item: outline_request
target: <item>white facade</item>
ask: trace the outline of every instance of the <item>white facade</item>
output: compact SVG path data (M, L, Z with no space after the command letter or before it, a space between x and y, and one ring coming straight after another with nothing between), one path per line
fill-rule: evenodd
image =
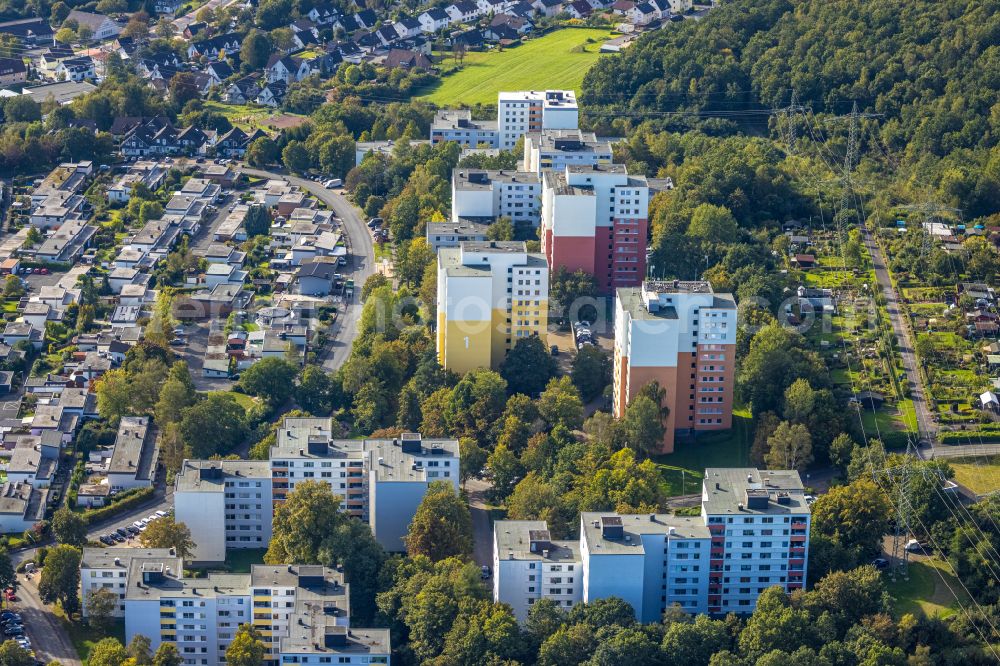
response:
M191 560L199 562L220 562L225 560L228 548L266 549L271 538L272 516L272 501L270 467L266 461L208 461L186 460L175 480L174 504L176 520L188 525L196 546Z
M545 521L496 521L494 525L493 544L493 595L496 602L509 604L520 622L526 619L531 607L538 599L545 598L555 601L566 610L582 600L582 565L578 545L573 541L552 541Z
M464 169L454 169L452 176L452 221L456 222L461 218L491 218L508 217L516 224L539 226L542 188L541 180L535 173L515 171L484 171Z
M342 500L341 509L369 523L377 540L389 551L404 551L403 538L429 484L438 481L449 482L457 491L459 478L459 453L457 440L424 440L419 434L405 433L396 439L340 440L331 438L330 419L302 418L286 418L278 432L277 443L270 452L274 500L279 503L303 480L325 481Z
M610 165L613 161L613 154L610 142L598 141L595 134L572 129L568 130L545 129L540 132L525 133L523 161L525 171L539 173L544 170L564 171L567 166L581 166Z
M753 613L758 595L770 586L779 586L788 592L805 587L810 517L801 480L797 472L735 468L705 470L701 516L686 517L669 514L619 514L611 512L581 513L579 542L553 541L543 521L497 521L494 525L494 601L510 604L519 620L523 621L538 598L550 598L563 607L615 596L630 604L641 623L659 622L667 608L675 607L692 614Z
M526 133L546 129L576 129L578 125L578 108L574 90L548 90L539 91L501 92L498 97L498 123L500 134L500 148L508 150L514 147L518 139Z
M88 604L90 594L99 589L107 589L117 595L120 601L113 614L116 617L125 617L125 598L128 586L129 566L133 557L154 560L161 560L176 571L183 565L171 549L162 548L150 549L140 549L128 547L111 547L109 548L84 548L80 568L80 581L81 587L80 596L82 617L87 618L89 613Z

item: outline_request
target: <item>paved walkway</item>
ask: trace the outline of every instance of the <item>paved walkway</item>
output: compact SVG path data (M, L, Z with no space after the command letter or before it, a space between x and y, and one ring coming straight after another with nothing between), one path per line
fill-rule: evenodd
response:
M905 375L910 388L910 396L914 405L919 438L921 447L935 448L937 426L925 397L925 391L922 377L918 369L912 334L901 308L897 294L892 284L889 272L881 249L874 239L867 225L862 225L862 231L865 245L872 259L876 280L886 302L886 308L894 334L897 339Z

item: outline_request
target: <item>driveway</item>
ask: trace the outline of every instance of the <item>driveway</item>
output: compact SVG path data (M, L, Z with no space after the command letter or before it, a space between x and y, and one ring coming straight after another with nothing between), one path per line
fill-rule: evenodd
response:
M252 176L285 180L309 192L328 206L341 221L349 252L348 264L343 270L345 277L355 280L355 295L339 312L328 333L329 342L321 354L323 369L329 372L339 369L348 358L352 343L357 334L357 328L361 313L360 291L368 277L375 272L374 250L371 235L362 217L363 213L349 201L344 190L330 190L313 181L281 172L267 171L241 166L241 171Z
M474 552L474 560L477 565L493 567L493 527L485 497L485 493L491 486L486 480L471 478L465 482L465 489L467 494L473 526Z
M10 605L12 609L23 616L26 633L36 654L36 658L43 663L58 662L64 666L82 666L82 662L77 654L63 621L49 610L39 599L36 585L40 575L36 573L31 581L24 575L18 574L18 601Z
M862 230L865 245L872 259L876 280L886 302L886 307L895 337L897 338L905 375L911 390L911 398L914 404L920 444L935 449L937 427L928 404L922 378L918 370L911 330L900 307L898 296L892 284L889 272L881 249L874 239L867 225L863 225Z
M175 29L178 34L182 34L189 24L195 21L197 13L203 9L207 8L214 11L229 6L237 0L210 0L206 3L199 6L192 11L173 20L172 22Z

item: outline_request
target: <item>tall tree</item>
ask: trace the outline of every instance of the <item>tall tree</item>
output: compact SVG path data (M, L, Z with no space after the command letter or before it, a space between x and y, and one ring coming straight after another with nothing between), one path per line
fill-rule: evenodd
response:
M769 449L765 457L767 464L774 469L792 469L801 471L813 460L811 435L805 425L782 422L768 439L768 445Z
M507 355L499 370L501 375L507 382L510 393L521 393L531 396L538 395L543 389L556 372L556 363L543 342L538 336L532 336L519 339Z
M656 454L662 449L665 430L661 415L661 409L652 399L644 395L636 395L627 406L621 425L625 443L641 455L646 457Z
M179 430L180 436L192 455L198 458L206 458L219 453L228 453L246 436L245 413L243 409L231 396L223 394L210 394L208 397L183 410Z
M38 588L41 599L47 603L59 602L68 615L76 612L79 607L79 590L80 576L79 567L82 554L80 550L70 545L59 545L49 550L43 566Z
M88 658L88 664L91 666L120 666L126 662L129 657L127 650L117 639L108 637L99 641L92 648Z
M541 394L537 403L539 415L553 427L561 425L571 430L581 428L583 421L584 407L578 391L569 376L565 376L550 380L545 389Z
M191 556L196 545L192 538L190 530L184 522L176 522L172 516L166 516L152 522L140 535L140 543L147 548L173 548L179 557L186 558Z
M411 522L405 541L407 551L410 556L423 555L435 561L455 556L469 556L472 552L472 523L469 508L450 482L444 481L436 481L430 484Z
M98 588L90 591L87 596L86 601L87 617L90 624L101 633L106 633L113 622L115 613L119 604L118 594L107 588Z
M584 400L589 401L600 396L611 379L611 365L607 354L596 345L585 345L576 355L573 361L571 376L573 382Z
M262 359L243 372L237 386L246 393L263 399L273 406L279 406L285 403L291 396L294 391L294 385L293 381L297 373L297 367L282 358L271 357Z
M87 541L87 521L79 514L73 512L67 507L63 506L53 514L52 528L58 542L81 548Z
M263 666L267 652L267 647L257 630L251 624L241 624L226 651L226 663L235 666Z
M271 53L271 44L266 34L258 30L254 29L247 34L243 41L240 52L240 61L251 70L261 70L266 65Z
M246 216L244 220L244 225L248 238L253 238L257 236L268 235L270 231L272 220L270 209L266 206L262 204L252 204L248 209Z

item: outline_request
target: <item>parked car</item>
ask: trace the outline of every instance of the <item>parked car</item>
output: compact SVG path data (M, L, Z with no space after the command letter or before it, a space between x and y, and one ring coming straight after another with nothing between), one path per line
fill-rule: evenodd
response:
M162 510L159 510L155 512L155 515L159 517L164 517L168 514L166 512Z
M9 587L4 591L4 597L7 601L12 602L18 600L14 589Z
M880 570L886 570L889 566L889 561L884 558L876 558L870 563L875 567Z
M172 346L185 346L186 342L183 338L174 338L170 340L169 345Z
M132 525L130 525L125 528L129 536L134 536L138 534L139 532L138 528Z
M119 543L125 542L127 538L121 535L116 532L117 533L115 533L111 535L114 540Z
M0 617L0 622L4 625L12 622L17 623L22 623L22 616L18 613L11 611L5 611Z
M491 574L491 571L489 567L484 564L481 568L481 579L485 580L490 578Z
M552 356L558 356L560 352L558 346L554 345L550 345L550 351Z
M99 536L99 541L103 544L109 546L113 545L114 541L111 537L106 535Z
M118 528L116 531L118 535L122 536L123 537L127 537L128 533L125 528Z
M927 549L927 545L915 539L911 539L906 543L905 548L906 551L916 553L924 553Z
M14 625L4 629L4 634L9 637L22 636L24 635L24 627L21 625Z

